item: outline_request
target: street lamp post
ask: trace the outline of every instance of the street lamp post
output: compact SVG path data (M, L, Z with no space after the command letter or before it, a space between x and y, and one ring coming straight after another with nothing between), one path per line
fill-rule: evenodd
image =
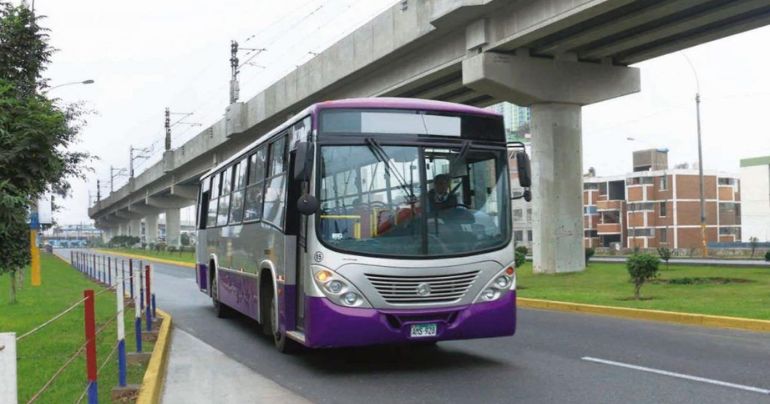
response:
M687 55L682 52L682 54L690 67L693 73L696 83L696 91L695 98L696 110L697 132L698 156L699 184L700 210L701 231L703 254L704 256L708 256L708 246L706 234L706 221L705 210L704 187L703 162L702 153L701 121L700 106L700 87L697 72L693 64Z
M87 80L79 81L63 83L49 88L45 91L46 93L54 89L65 86L82 84L83 85L93 84L95 80L89 79Z

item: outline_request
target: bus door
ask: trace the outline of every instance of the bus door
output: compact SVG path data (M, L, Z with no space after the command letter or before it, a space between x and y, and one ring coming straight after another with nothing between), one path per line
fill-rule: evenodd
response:
M291 277L295 285L294 308L294 313L287 313L287 330L293 329L304 330L304 318L305 304L304 287L307 280L306 273L309 269L309 263L307 257L307 236L308 216L300 213L297 209L297 201L303 193L303 186L310 186L309 182L297 177L296 168L297 164L308 165L307 161L297 161L297 144L307 141L311 125L309 116L303 120L294 125L291 131L289 146L289 160L288 187L287 191L285 232L287 240L287 262L286 270L288 282L289 278L289 272L292 271ZM289 267L288 262L293 262L294 269ZM307 160L305 154L299 159ZM293 252L288 251L289 248L293 248ZM308 174L306 179L310 179ZM289 260L290 255L293 259ZM287 308L291 306L287 304Z

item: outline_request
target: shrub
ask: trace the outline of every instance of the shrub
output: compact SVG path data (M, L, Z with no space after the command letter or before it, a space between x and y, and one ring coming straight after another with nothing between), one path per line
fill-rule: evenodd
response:
M190 244L190 237L188 233L182 233L180 237L180 242L182 246L189 246Z
M523 253L517 249L517 251L515 251L515 260L514 264L516 268L518 268L522 266L525 262L526 261L526 257L524 253Z
M770 262L770 251L767 251L765 254L765 261L766 261Z
M639 254L635 254L629 257L626 262L627 269L634 285L634 297L637 301L641 298L640 291L644 283L657 275L660 260L656 257L652 255L644 253Z
M176 247L174 246L168 246L166 249L166 251L172 253L176 251Z
M527 247L523 245L519 246L518 245L515 249L516 252L520 252L526 256L528 253L529 252Z
M749 240L751 251L751 257L753 258L755 254L755 251L758 245L758 238L754 236L751 236Z
M585 264L588 265L589 261L590 260L593 255L594 257L595 252L594 248L590 248L589 246L589 248L585 248Z
M658 247L657 251L660 257L666 264L666 270L670 269L669 268L669 261L672 255L672 251L670 248L664 247Z

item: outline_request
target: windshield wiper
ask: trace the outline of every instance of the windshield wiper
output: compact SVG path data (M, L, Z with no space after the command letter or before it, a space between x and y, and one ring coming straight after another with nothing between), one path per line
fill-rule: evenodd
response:
M389 155L376 140L370 137L365 139L367 145L374 156L385 165L388 172L393 174L400 186L407 196L410 204L416 202L416 197L411 186L407 184L405 178L398 172L397 167L393 164Z

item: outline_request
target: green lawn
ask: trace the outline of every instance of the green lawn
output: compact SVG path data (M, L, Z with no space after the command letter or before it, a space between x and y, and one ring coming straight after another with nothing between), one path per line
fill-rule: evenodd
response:
M645 284L641 291L642 297L651 299L639 301L632 300L633 288L624 264L614 263L590 263L586 271L579 273L544 275L533 275L531 263L527 263L517 271L518 281L518 296L569 302L650 309L762 319L770 319L770 270L763 268L739 268L672 265L668 271L662 263L658 281ZM685 278L715 278L713 277L744 279L747 283L707 284L669 284L667 281Z
M195 256L194 252L176 252L158 251L130 248L104 248L107 250L145 256L170 260L187 263L195 263Z
M93 289L97 293L104 288L90 281L66 263L52 255L42 254L42 286L33 288L26 275L24 288L18 292L16 304L8 304L9 284L9 275L0 275L0 332L15 331L18 336L51 318L82 298L84 289ZM57 370L84 342L83 310L82 305L50 325L18 342L17 346L18 368L19 402L27 402ZM81 354L57 379L39 399L40 403L64 403L77 401L86 386L85 354ZM110 390L117 385L117 358L115 354L98 375L99 394L100 402L110 402ZM96 297L95 302L97 329L114 315L116 310L116 296L110 290ZM116 343L116 327L114 321L97 337L97 367L102 364ZM133 309L126 309L126 338L127 352L135 351L133 324L134 314ZM140 365L129 365L128 383L141 384L145 368ZM142 347L147 351L152 350L152 343L145 342Z

